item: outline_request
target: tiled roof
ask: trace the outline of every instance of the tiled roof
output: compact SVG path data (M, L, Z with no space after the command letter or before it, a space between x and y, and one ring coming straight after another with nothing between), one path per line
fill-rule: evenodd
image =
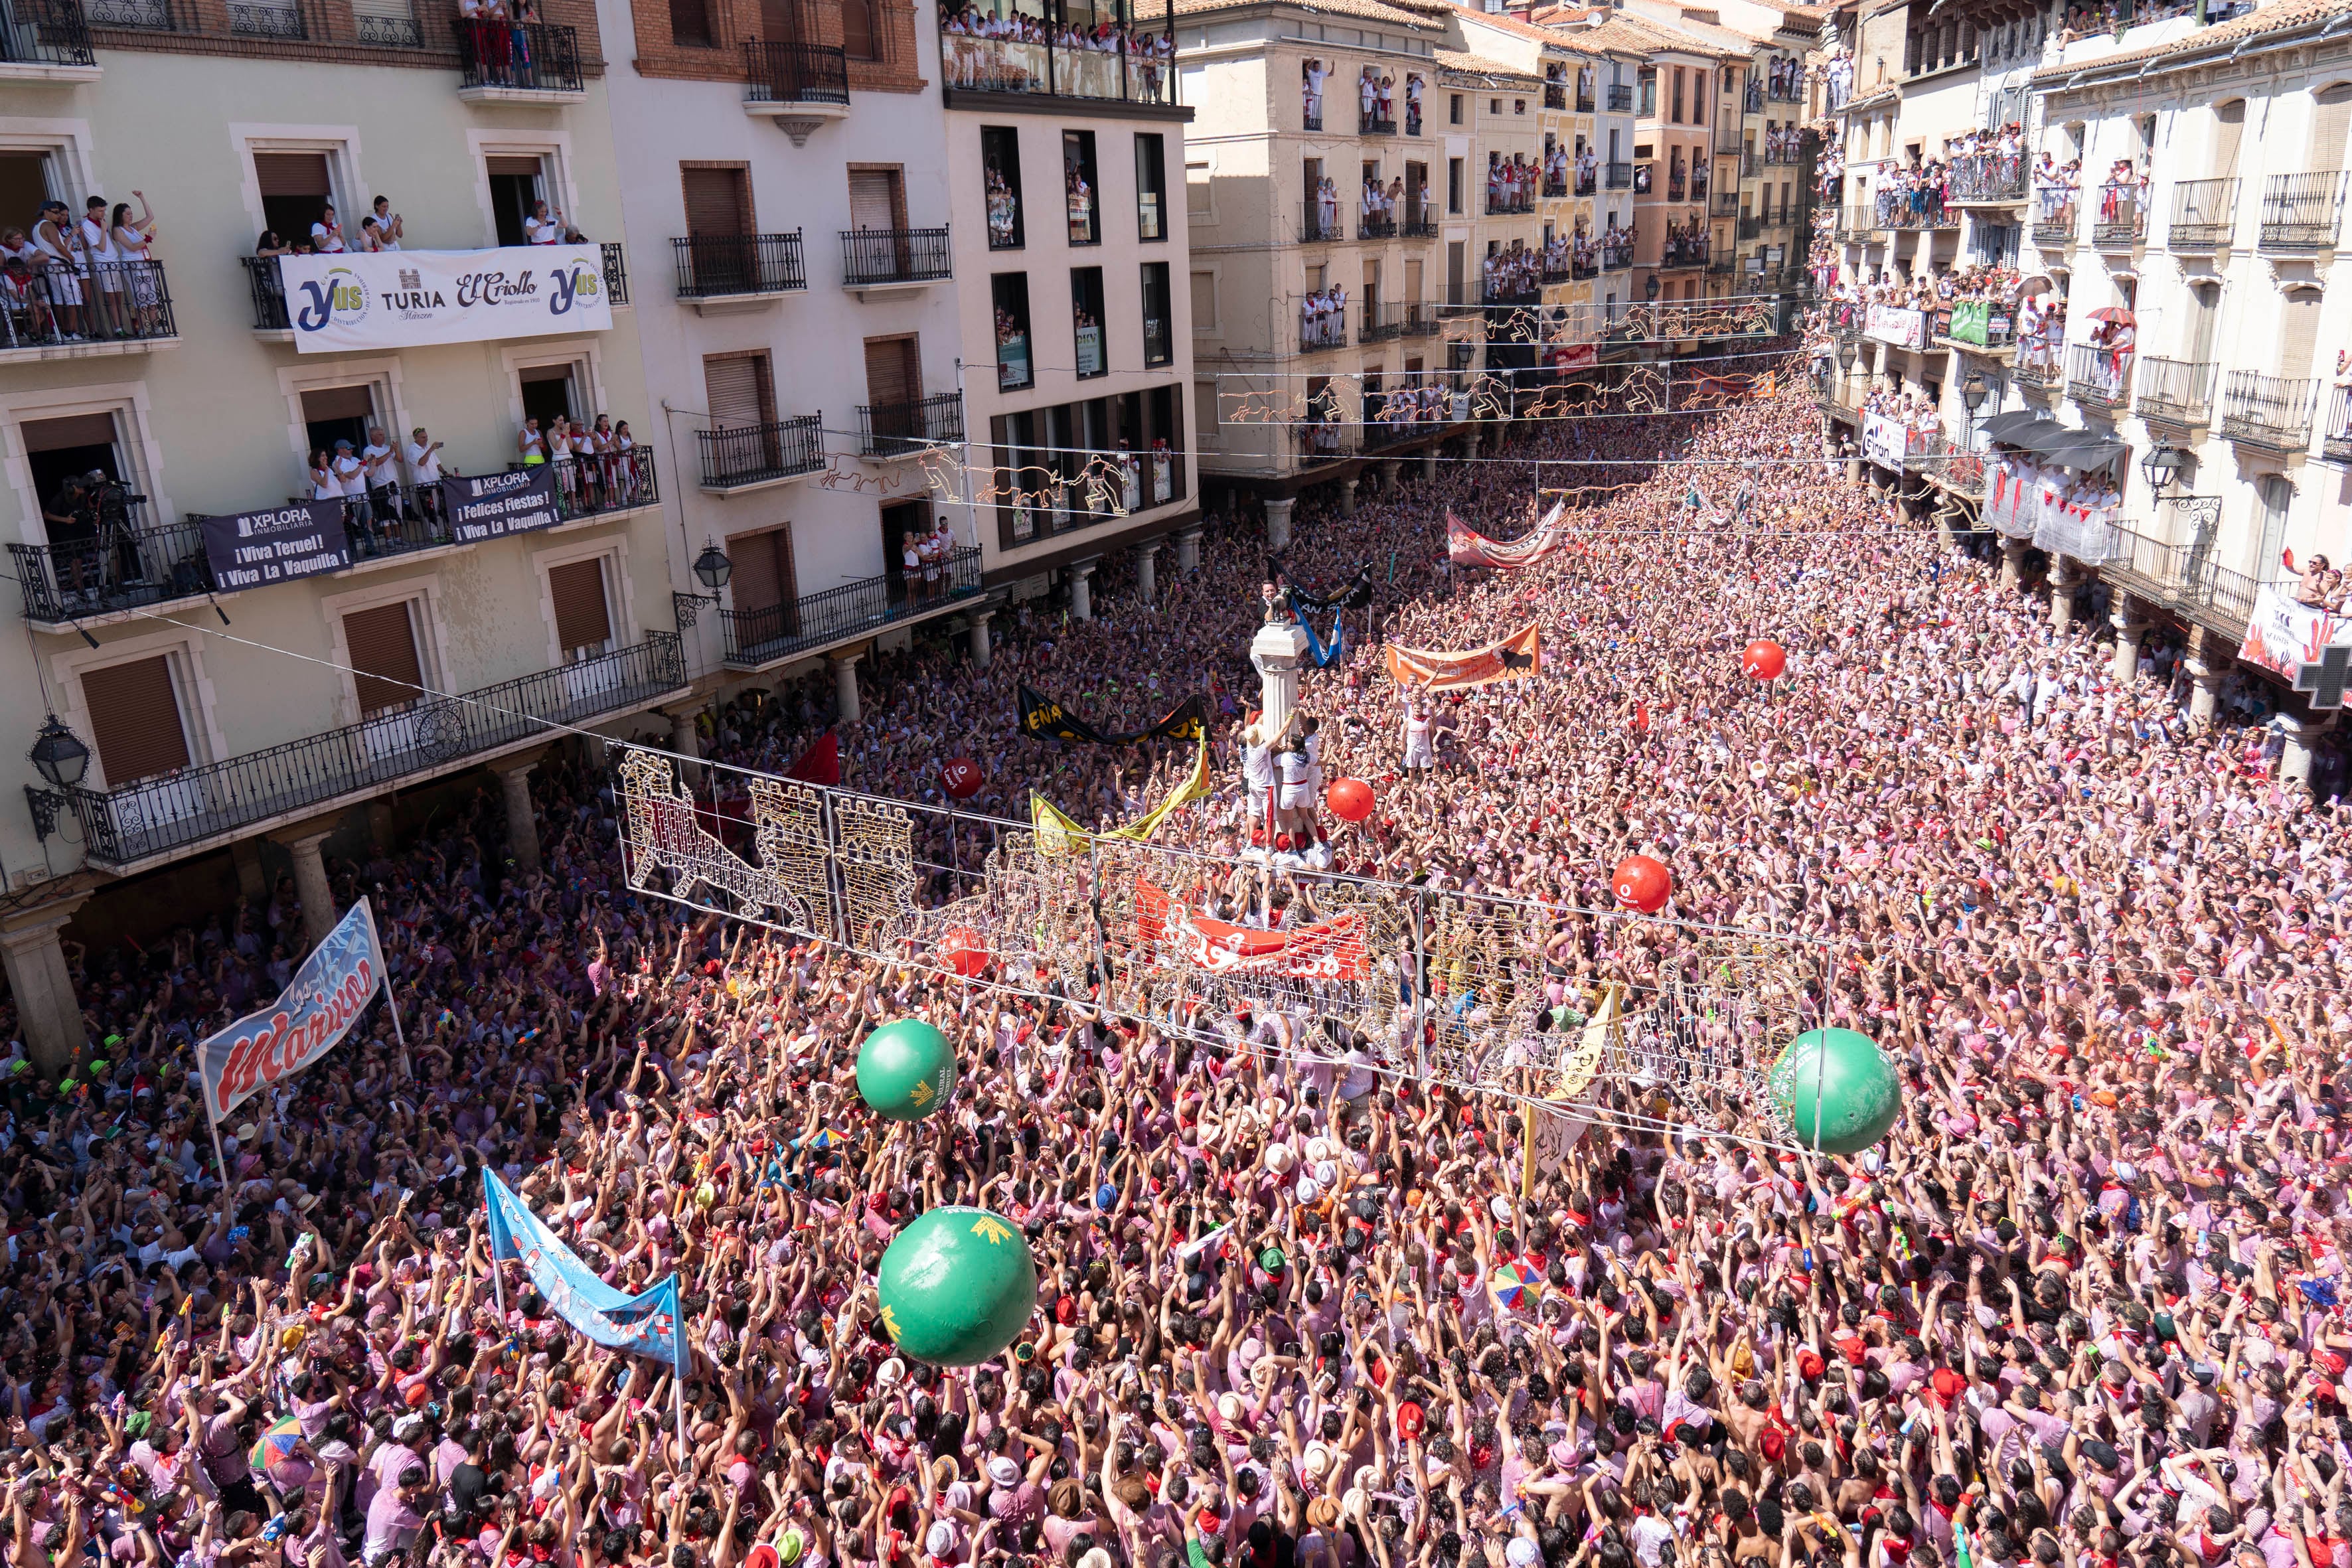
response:
M1465 20L1494 27L1499 31L1540 43L1563 47L1575 47L1579 41L1574 33L1584 29L1567 30L1538 25L1506 13L1489 12L1468 5L1449 5L1448 9L1459 12Z
M1434 53L1439 65L1446 69L1492 79L1504 79L1540 86L1540 78L1520 68L1480 56L1439 47Z
M1895 100L1899 97L1899 86L1890 85L1852 98L1843 105L1842 112L1850 113L1861 111Z
M1275 0L1278 4L1302 11L1333 14L1417 28L1429 28L1435 25L1432 17L1415 15L1376 0ZM1174 12L1179 15L1194 15L1242 8L1265 3L1268 0L1174 0Z
M2034 82L2062 82L2079 74L2106 71L2116 67L2232 47L2240 43L2305 27L2352 11L2352 0L2281 0L2245 16L2190 33L2171 42L2109 55L2089 61L2044 67L2033 72Z
M1614 23L1647 38L1652 48L1728 59L1745 58L1707 40L1688 27L1678 26L1651 17L1620 14ZM1705 25L1693 23L1690 28Z

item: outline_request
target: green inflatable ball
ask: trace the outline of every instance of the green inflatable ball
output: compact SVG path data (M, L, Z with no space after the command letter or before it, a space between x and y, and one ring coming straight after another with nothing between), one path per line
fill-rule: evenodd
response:
M1035 1305L1037 1272L1021 1229L996 1215L980 1208L954 1206L929 1210L904 1227L885 1252L877 1273L882 1327L905 1355L937 1364L969 1367L992 1357L1019 1337Z
M940 1030L919 1019L897 1020L872 1032L860 1047L855 1074L861 1097L877 1114L894 1121L913 1121L929 1115L951 1095L956 1081L956 1063L952 1047Z
M1768 1085L1772 1102L1788 1116L1800 1146L1839 1155L1855 1154L1875 1144L1894 1125L1900 1111L1901 1089L1892 1068L1871 1038L1847 1028L1807 1031L1792 1039L1769 1071Z

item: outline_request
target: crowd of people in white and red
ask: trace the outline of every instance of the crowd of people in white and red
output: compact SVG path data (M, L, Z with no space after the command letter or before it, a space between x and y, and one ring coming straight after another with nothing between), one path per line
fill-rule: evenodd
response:
M1286 572L1326 590L1369 565L1378 603L1349 614L1344 654L1305 679L1327 773L1372 784L1375 816L1330 834L1342 868L1549 900L1539 957L1554 1021L1573 1026L1610 981L1656 973L1687 951L1688 927L1601 914L1613 862L1638 847L1671 867L1674 917L1801 933L1823 944L1810 1016L1872 1034L1904 1079L1905 1113L1880 1146L1848 1159L1772 1147L1760 1105L1701 1133L1593 1130L1523 1193L1516 1104L1387 1071L1380 1043L1176 1038L1120 1016L1117 984L1026 998L777 936L630 893L620 873L610 780L566 750L532 778L545 868L513 870L491 790L409 847L331 865L335 899L373 898L407 1034L402 1053L383 1018L238 1112L224 1184L187 1079L190 1042L273 994L301 952L292 885L154 939L69 953L97 1045L67 1086L2 1075L7 1557L14 1568L641 1565L1005 1568L2342 1568L2352 1542L2345 1398L2347 838L2332 762L2320 794L2277 777L2254 686L2234 687L2217 727L2188 720L2173 640L2118 680L2087 616L2055 633L2033 596L1824 467L1801 367L1770 391L1698 413L1557 422L1354 509L1303 500ZM1088 622L1034 601L1002 616L987 669L944 643L871 662L862 721L835 724L827 681L731 702L706 719L711 757L778 767L834 725L852 785L935 801L941 763L969 752L990 774L974 807L1019 816L1032 788L1088 823L1132 816L1186 751L1023 739L1013 698L1026 681L1112 728L1207 693L1223 752L1246 714L1263 563L1257 522L1227 515L1153 605L1107 563ZM877 1324L871 1276L887 1237L918 1210L978 1202L1024 1227L1042 1270L1039 1312L1006 1355L966 1371L908 1362ZM681 1452L667 1372L588 1344L511 1270L500 1311L486 1259L481 1170L499 1172L614 1288L679 1273L691 1355ZM1542 673L1439 700L1434 773L1403 773L1400 703L1374 642L1466 648L1537 621ZM949 1107L912 1128L873 1119L848 1069L869 1025L917 1011L950 1033L963 1071ZM1445 509L1503 538L1532 520L1542 481L1589 487L1570 549L1516 575L1446 569ZM1232 854L1260 920L1310 873L1254 869L1229 751L1216 795L1178 814L1175 838ZM1779 682L1745 679L1739 649L1766 636L1790 651Z

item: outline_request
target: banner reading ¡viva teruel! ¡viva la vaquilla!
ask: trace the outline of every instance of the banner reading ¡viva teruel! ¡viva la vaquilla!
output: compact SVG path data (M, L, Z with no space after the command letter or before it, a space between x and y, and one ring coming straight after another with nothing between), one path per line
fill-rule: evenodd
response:
M197 1048L207 1111L216 1124L248 1096L303 1069L333 1047L351 1029L387 976L369 903L362 898L306 959L276 1001L201 1042Z
M287 317L299 353L323 353L486 341L562 332L610 330L613 311L596 245L507 247L471 251L400 251L282 257L278 259Z

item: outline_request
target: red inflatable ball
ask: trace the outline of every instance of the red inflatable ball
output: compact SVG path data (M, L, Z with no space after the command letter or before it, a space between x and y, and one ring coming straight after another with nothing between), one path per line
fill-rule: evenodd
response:
M984 939L975 931L967 927L957 927L946 931L940 944L940 956L942 966L963 977L976 977L987 967L989 953Z
M1646 914L1657 912L1669 900L1673 885L1668 868L1654 858L1635 854L1619 862L1612 879L1612 893L1620 905Z
M1769 639L1758 639L1748 645L1742 655L1742 671L1750 678L1769 681L1778 679L1786 668L1786 652L1779 644Z
M960 801L969 799L980 792L985 781L985 774L979 763L968 757L957 757L945 763L940 773L940 781L945 793L951 798Z
M1327 789L1326 801L1333 815L1349 823L1360 823L1369 818L1375 808L1374 794L1369 784L1352 777L1342 777L1333 782Z

